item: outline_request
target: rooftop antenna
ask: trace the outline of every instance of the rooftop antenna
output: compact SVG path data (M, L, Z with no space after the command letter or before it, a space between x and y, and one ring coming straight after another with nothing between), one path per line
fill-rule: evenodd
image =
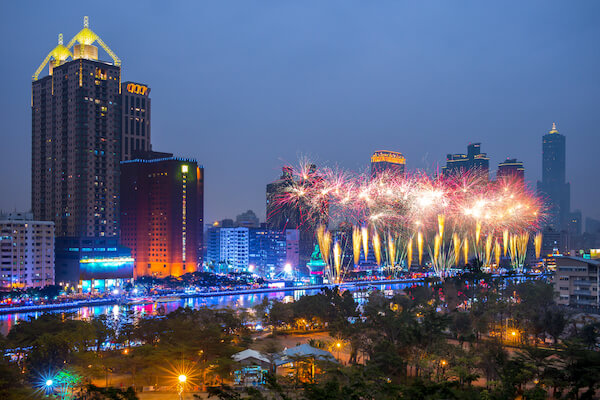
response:
M63 45L63 34L61 33L59 33L58 38L58 43L59 45Z
M88 16L84 16L84 18L83 22L84 28L89 28L89 18Z

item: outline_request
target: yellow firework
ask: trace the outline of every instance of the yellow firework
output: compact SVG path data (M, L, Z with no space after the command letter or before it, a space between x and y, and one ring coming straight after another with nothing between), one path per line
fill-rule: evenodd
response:
M541 254L542 240L542 234L543 233L539 232L535 235L534 241L535 247L535 253L536 259L539 259Z
M460 246L461 242L459 237L456 231L453 235L453 244L455 259L455 264L458 268L458 266L460 262Z
M411 236L407 244L407 261L408 269L410 269L412 263L413 255L413 240Z
M339 243L336 241L333 248L334 263L335 267L336 275L336 279L337 283L341 283L341 251Z
M418 256L419 258L419 265L422 265L423 251L423 237L421 232L419 230L417 237Z
M365 262L367 261L368 253L368 231L367 227L362 227L361 230L362 241L364 256Z
M354 264L356 265L358 264L360 259L361 243L361 232L360 228L354 226L352 234L353 246L353 256Z
M374 252L375 254L377 265L381 265L381 245L380 238L376 230L373 234L372 242Z
M394 267L396 260L396 246L391 234L388 233L388 241L387 239L388 245L388 261L389 267Z

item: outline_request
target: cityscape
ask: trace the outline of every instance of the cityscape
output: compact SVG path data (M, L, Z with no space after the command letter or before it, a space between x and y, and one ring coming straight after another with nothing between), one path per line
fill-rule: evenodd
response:
M247 5L234 10L183 2L177 5L142 4L152 21L177 15L183 20L153 27L134 18L128 26L85 7L36 19L26 27L45 50L11 72L15 80L2 95L11 106L3 111L5 134L19 126L28 146L24 151L12 136L4 136L0 217L0 395L2 399L525 399L600 399L600 219L595 178L599 168L591 126L581 133L575 128L593 120L597 99L586 92L600 87L596 74L600 59L592 50L600 34L597 3L524 5L522 11L564 17L558 28L567 40L586 44L584 52L553 32L552 53L576 51L579 63L561 66L564 76L523 72L526 91L490 104L467 84L448 102L471 104L462 117L448 116L462 107L453 103L437 108L435 96L447 96L438 83L455 75L443 67L424 79L433 86L411 93L411 82L403 82L411 101L386 114L398 82L379 82L378 71L387 79L394 39L431 47L431 38L412 22L403 27L391 22L401 10L421 21L458 12L452 5L317 4ZM493 25L502 23L471 2L459 17L471 34L456 41L466 27L441 24L430 35L447 35L448 67L465 54L480 90L513 85L512 68L531 68L546 51L533 27L512 14L503 37L466 16L476 14ZM571 97L573 112L562 112L539 86L542 82ZM254 69L264 62L276 69L245 76L256 99L250 100L235 68ZM215 49L233 39L215 34L182 40L199 30L240 35L238 47ZM419 49L409 61L415 78L429 65ZM214 12L215 21L201 17L207 28L183 23L200 10ZM497 39L499 55L481 50L477 34ZM336 29L354 31L343 41L315 37ZM504 67L476 75L477 63L487 58ZM30 160L30 174L24 183L14 157ZM508 131L505 139L486 129L501 118ZM19 17L6 24L16 30L26 5L5 7ZM192 67L207 90L184 84ZM538 90L537 105L509 116ZM508 47L527 53L528 61L510 59ZM225 57L221 51L244 54L247 65ZM230 80L219 97L208 98L222 80ZM14 102L12 90L31 97L28 104ZM188 67L168 57L191 53ZM207 65L195 65L200 48L206 51ZM248 125L248 131L233 129L229 120ZM422 130L406 115L420 115ZM364 110L343 113L359 101ZM300 53L286 60L288 45ZM246 98L247 110L239 109L238 97ZM295 81L309 69L312 79ZM174 35L183 42L163 45ZM307 96L305 85L312 86L316 96ZM521 10L512 5L498 15ZM339 10L341 22L328 19ZM397 37L400 28L412 40ZM272 130L283 119L287 128ZM56 29L54 39L43 35Z

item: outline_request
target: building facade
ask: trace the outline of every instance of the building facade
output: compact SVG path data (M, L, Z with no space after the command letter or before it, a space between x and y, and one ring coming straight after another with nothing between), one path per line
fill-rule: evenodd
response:
M32 88L32 207L35 220L54 221L56 237L113 237L118 235L119 163L121 156L121 74L120 61L89 27L86 16L83 29L64 47L61 34L59 44L35 73ZM113 59L112 63L98 60L97 41ZM50 71L48 76L38 79L48 59Z
M297 267L298 249L298 230L289 230L282 232L269 229L263 223L260 227L246 227L242 226L232 227L225 227L217 225L210 227L207 232L207 262L211 264L216 268L225 267L229 269L249 271L264 276L272 276L281 272L288 262L292 267ZM290 262L288 255L293 258Z
M568 226L570 210L570 183L566 182L566 139L564 135L560 134L554 122L552 128L547 135L543 135L542 174L542 181L538 181L537 188L539 193L546 197L550 215L549 225L556 230L566 230Z
M121 160L128 160L133 159L137 152L147 152L152 150L151 145L151 100L149 96L151 88L148 85L134 82L123 82L121 86L122 121L121 125L122 129L122 134L121 147L122 151Z
M121 247L117 238L59 237L56 241L56 283L63 287L74 287L78 292L89 293L101 293L107 291L118 290L133 278L133 260L130 249Z
M402 153L383 150L374 152L371 158L371 177L375 177L384 173L386 173L398 177L404 177L406 160Z
M55 284L55 255L54 251L55 241L55 232L54 223L49 221L34 221L32 213L13 213L6 215L0 215L0 288L17 288L42 287Z
M442 172L446 176L457 174L462 174L468 171L475 171L489 178L489 159L486 153L481 153L481 143L473 143L468 145L467 154L447 154L446 162L446 166L442 168Z
M165 155L165 153L156 153L150 152L143 158L121 162L121 243L125 246L131 248L135 263L135 276L154 276L158 277L177 276L196 271L198 265L202 263L204 171L196 160L174 157L170 153L168 157L155 158L156 154Z
M519 161L516 159L511 159L507 158L504 162L500 163L498 166L496 177L497 181L500 181L506 179L514 179L524 183L525 178L524 174L525 170L524 169L523 162Z
M558 295L557 303L563 305L569 306L592 307L600 307L600 301L598 285L600 277L600 261L568 256L560 256L556 258L556 269L553 282L555 291Z

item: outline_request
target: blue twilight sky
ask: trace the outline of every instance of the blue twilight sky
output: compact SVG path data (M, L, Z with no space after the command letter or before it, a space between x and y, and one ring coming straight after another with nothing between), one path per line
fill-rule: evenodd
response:
M567 136L567 175L572 185L572 208L581 208L585 216L600 218L600 135L600 1L356 1L352 0L176 1L78 1L2 2L0 16L2 86L0 92L0 210L30 208L31 124L30 95L31 75L56 43L57 33L64 33L66 43L82 26L83 15L90 15L90 26L123 60L123 79L148 83L152 89L152 148L198 159L206 168L206 221L229 217L251 208L264 219L265 184L277 177L283 163L295 163L301 156L351 169L365 168L374 149L403 151L409 169L423 168L432 171L444 162L446 152L464 152L469 142L482 141L482 149L491 156L491 169L508 156L525 161L526 179L533 182L541 178L541 138L556 120L559 131Z

